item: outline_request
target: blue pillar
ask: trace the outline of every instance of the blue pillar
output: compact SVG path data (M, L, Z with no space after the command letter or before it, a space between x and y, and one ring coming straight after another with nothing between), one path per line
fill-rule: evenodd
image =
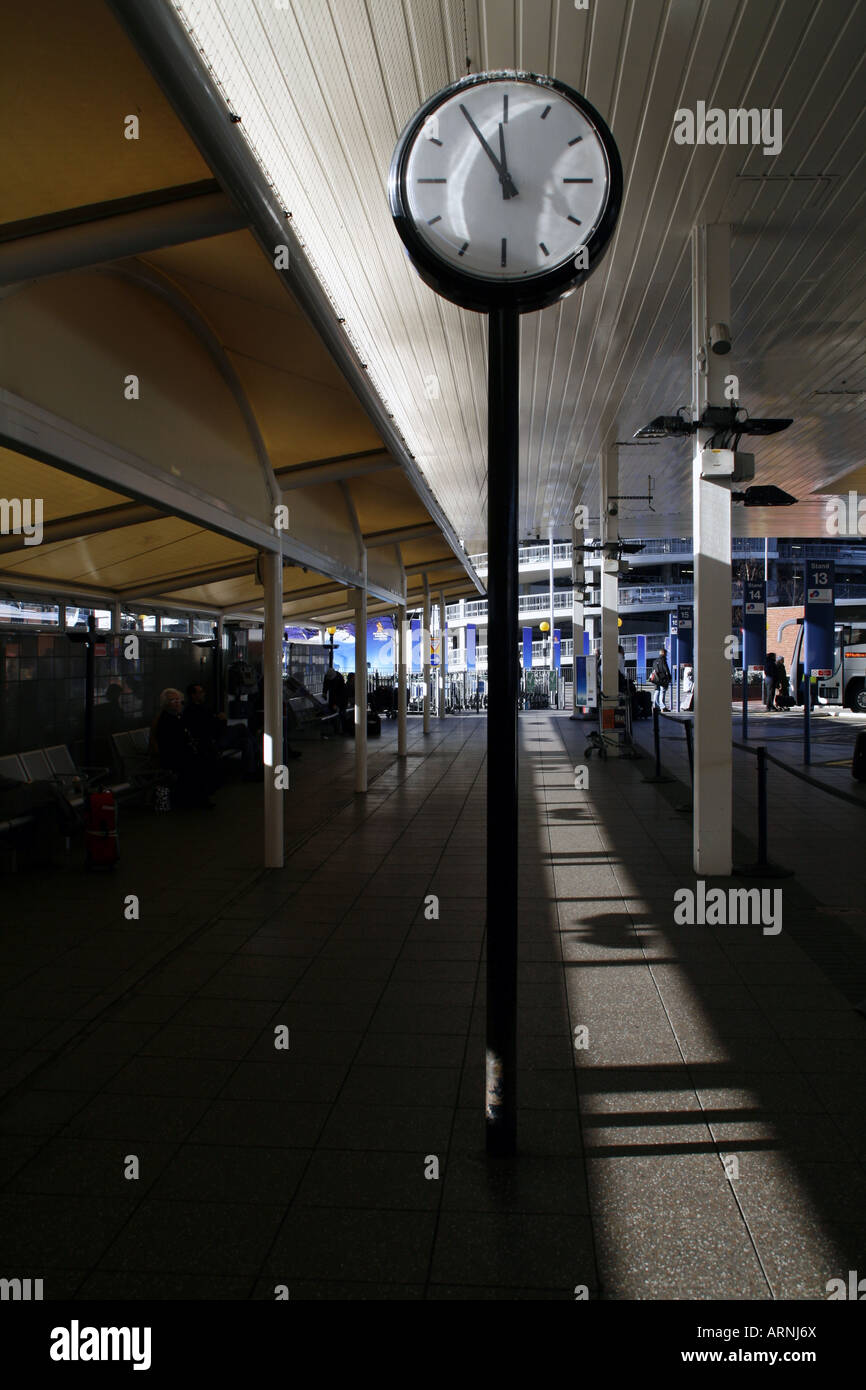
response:
M763 668L767 648L766 599L766 581L745 581L743 596L743 621L744 641L743 664L745 671L750 666L759 666Z

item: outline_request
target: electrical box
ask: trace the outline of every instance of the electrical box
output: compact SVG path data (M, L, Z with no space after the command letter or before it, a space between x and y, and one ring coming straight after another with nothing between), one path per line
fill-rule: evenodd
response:
M724 477L733 478L735 469L735 454L732 449L703 449L701 456L701 477L710 479Z

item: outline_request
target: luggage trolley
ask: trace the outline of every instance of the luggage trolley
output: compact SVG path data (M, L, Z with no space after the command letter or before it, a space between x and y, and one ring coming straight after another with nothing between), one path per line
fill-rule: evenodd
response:
M619 756L633 758L637 756L632 736L632 721L631 700L629 695L610 697L599 691L597 700L598 722L598 729L589 734L584 756L589 759L595 750L601 759L607 759L609 748L615 749Z

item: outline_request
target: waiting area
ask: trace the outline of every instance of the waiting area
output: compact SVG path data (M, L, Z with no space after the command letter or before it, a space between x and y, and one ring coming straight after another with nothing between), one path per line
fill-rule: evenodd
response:
M493 1164L484 1154L484 807L486 720L452 717L436 722L426 740L415 720L405 763L393 759L393 724L371 752L367 798L354 796L352 744L338 739L310 744L290 775L285 868L260 869L261 796L243 783L226 787L210 817L131 807L120 815L121 861L113 877L86 877L78 862L4 882L1 1262L41 1271L49 1299L270 1299L283 1283L293 1299L565 1299L695 1299L825 1299L827 1282L866 1265L866 1130L860 1101L866 1067L865 912L854 907L856 867L817 896L824 850L847 811L827 800L813 840L801 836L810 795L792 790L789 838L778 844L797 876L784 881L779 933L751 925L674 925L674 893L693 884L688 818L677 811L688 786L646 782L650 758L593 764L587 789L573 786L586 735L568 716L542 711L521 716L520 1041L518 1158Z

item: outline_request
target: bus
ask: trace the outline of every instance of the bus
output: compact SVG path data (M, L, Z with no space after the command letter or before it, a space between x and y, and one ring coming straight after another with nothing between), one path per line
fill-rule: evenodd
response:
M848 623L835 625L834 668L830 677L812 678L812 703L818 705L843 706L855 712L866 714L866 626ZM798 629L793 652L790 676L792 691L796 691L797 704L803 704L803 673L802 668L804 632L803 618L796 619Z

